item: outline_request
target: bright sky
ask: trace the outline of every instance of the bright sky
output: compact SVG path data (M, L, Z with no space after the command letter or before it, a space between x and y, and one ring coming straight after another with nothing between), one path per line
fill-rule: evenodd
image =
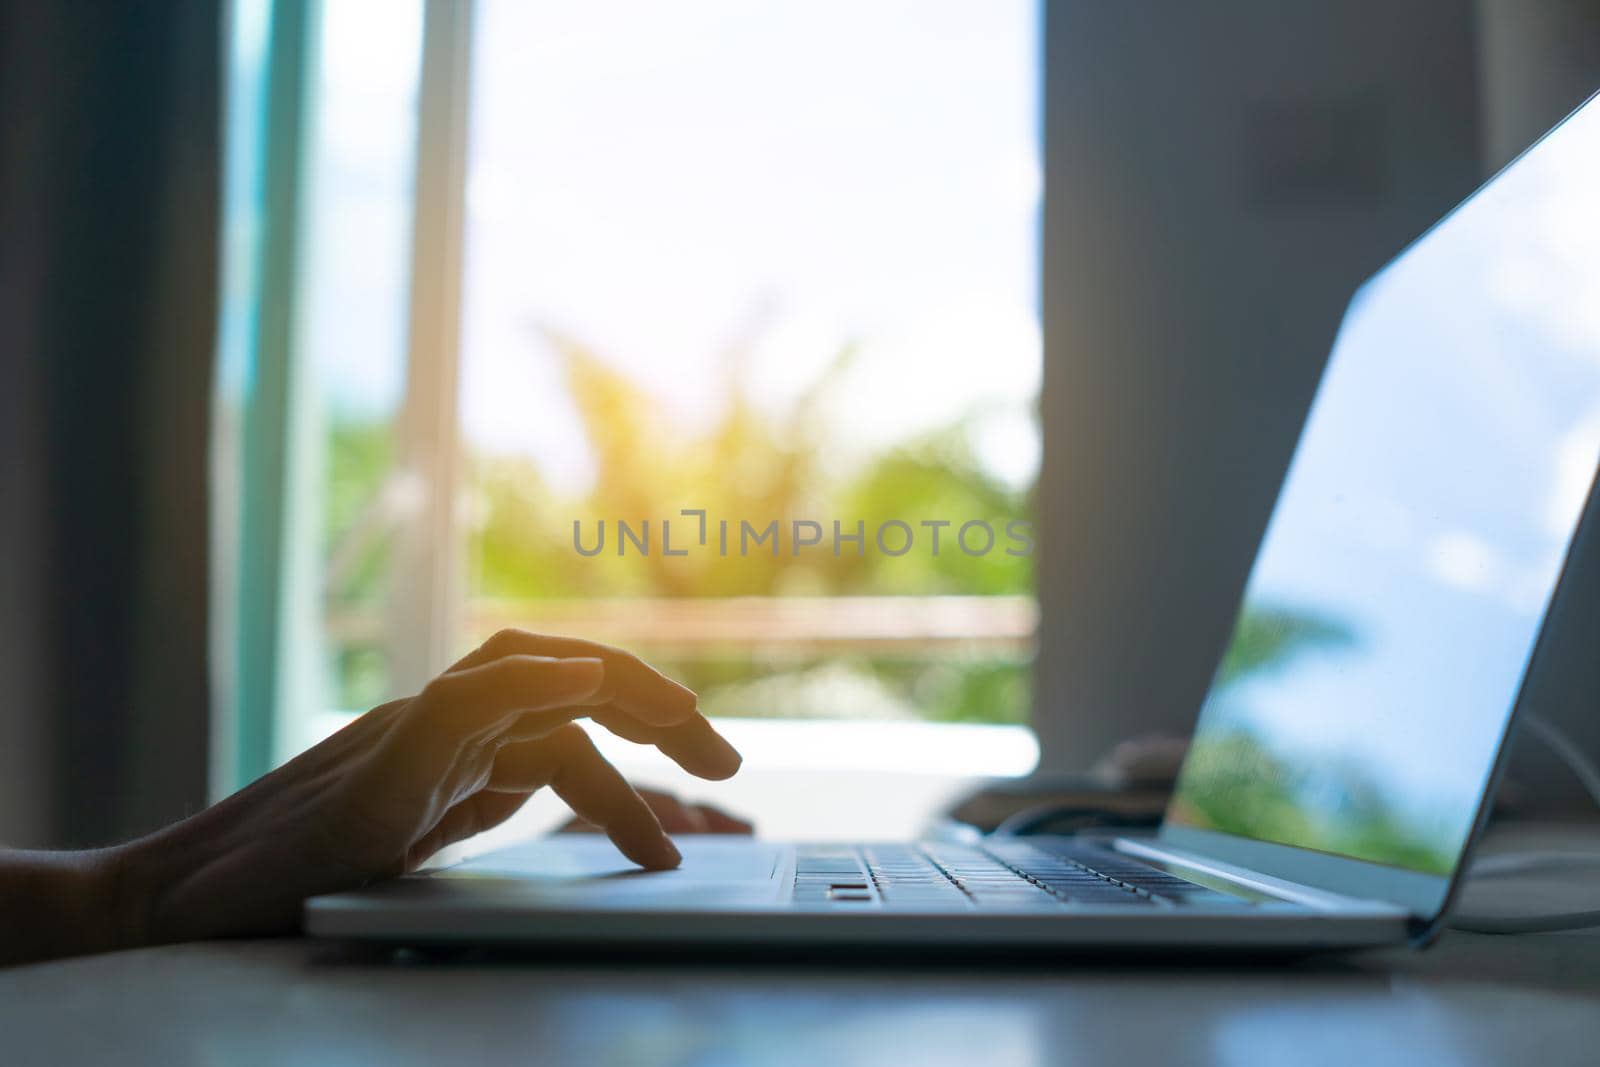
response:
M862 358L835 418L834 435L849 448L873 449L986 404L997 409L982 442L989 465L1020 483L1032 479L1038 438L1028 414L1039 379L1036 229L1040 190L1037 133L1036 12L1028 0L989 3L829 0L779 5L717 0L563 3L487 0L480 7L475 68L463 370L463 429L481 447L534 454L556 480L580 487L590 474L582 434L535 324L557 326L645 385L690 426L713 415L724 399L723 351L743 334L757 338L747 382L758 404L779 411L849 340L863 343Z

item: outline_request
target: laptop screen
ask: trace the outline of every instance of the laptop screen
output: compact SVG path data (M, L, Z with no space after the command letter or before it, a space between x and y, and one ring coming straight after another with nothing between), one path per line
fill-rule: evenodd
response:
M1600 455L1600 102L1591 102L1368 282L1349 307L1250 577L1231 639L1207 699L1167 817L1173 823L1436 874L1450 874L1462 852Z

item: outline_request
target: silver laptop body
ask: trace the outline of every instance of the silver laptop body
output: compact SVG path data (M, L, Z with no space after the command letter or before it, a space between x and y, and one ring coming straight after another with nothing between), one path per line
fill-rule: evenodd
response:
M1035 950L1171 947L1311 950L1427 940L1438 927L1487 810L1516 706L1569 552L1600 523L1589 518L1600 443L1600 161L1600 104L1592 99L1363 285L1351 301L1253 568L1163 825L1152 839L1011 838L948 842L788 845L737 838L679 838L684 866L662 874L634 870L601 837L549 837L442 869L308 901L304 920L310 934L397 942L604 947Z

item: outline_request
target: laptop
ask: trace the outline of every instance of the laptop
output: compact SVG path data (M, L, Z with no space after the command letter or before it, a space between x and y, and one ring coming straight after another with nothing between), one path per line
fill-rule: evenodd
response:
M1162 825L1152 837L1016 837L945 841L792 845L728 837L680 839L681 869L648 873L632 868L598 835L554 836L383 884L309 900L304 921L310 934L398 942L613 948L890 949L1045 951L1171 948L1297 950L1426 942L1439 928L1488 808L1517 705L1569 555L1600 523L1591 515L1600 436L1600 107L1593 98L1360 287L1350 301L1257 555Z

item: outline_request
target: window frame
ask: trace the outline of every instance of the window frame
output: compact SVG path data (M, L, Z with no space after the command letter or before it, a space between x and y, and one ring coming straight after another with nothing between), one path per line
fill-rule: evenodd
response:
M417 487L415 512L399 531L387 635L391 687L400 692L416 692L451 659L461 616L464 571L459 507L462 460L459 436L461 301L472 52L476 10L475 0L425 0L416 146L406 390L398 423L400 467Z

